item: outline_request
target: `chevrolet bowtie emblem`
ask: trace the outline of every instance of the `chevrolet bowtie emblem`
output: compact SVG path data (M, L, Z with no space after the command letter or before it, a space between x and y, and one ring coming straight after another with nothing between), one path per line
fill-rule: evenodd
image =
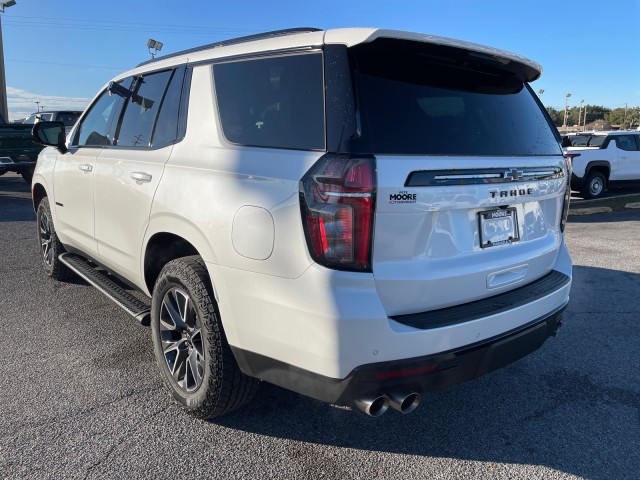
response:
M513 181L517 181L522 180L524 172L516 169L511 169L509 170L504 172L504 177L505 179L509 178Z

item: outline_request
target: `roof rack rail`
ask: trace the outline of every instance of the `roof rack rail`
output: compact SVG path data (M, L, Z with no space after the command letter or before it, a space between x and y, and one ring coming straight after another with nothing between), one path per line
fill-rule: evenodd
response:
M306 33L322 31L322 29L311 27L300 27L298 28L294 28L272 31L234 38L197 47L181 51L166 55L143 62L137 65L138 67L162 60L209 49L243 43L263 39L302 33Z

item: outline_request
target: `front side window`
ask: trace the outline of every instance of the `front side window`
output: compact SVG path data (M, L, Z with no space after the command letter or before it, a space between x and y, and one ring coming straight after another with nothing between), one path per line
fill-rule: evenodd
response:
M634 137L630 135L621 135L615 137L617 147L622 150L629 151L634 151L638 150Z
M78 146L107 146L112 144L109 134L109 128L111 124L112 116L120 98L118 95L112 95L106 90L94 103L78 127L74 144Z
M135 77L132 90L126 104L125 109L117 134L117 145L121 147L146 147L150 146L152 130L158 112L168 83L173 71L169 70L144 76Z
M325 148L323 76L322 53L307 54L239 61L217 64L213 66L216 94L224 136L232 143L243 145L304 150L321 150Z

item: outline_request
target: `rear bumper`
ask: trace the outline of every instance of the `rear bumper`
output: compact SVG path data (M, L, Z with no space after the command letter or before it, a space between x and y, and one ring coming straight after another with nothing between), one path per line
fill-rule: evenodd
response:
M460 306L402 318L390 318L380 301L372 274L334 271L313 265L297 279L269 277L207 263L214 288L225 333L243 371L247 374L298 391L315 391L313 379L319 379L320 390L334 391L325 395L334 401L343 397L342 393L337 393L325 384L341 384L353 374L372 365L410 364L486 345L539 323L563 309L568 302L571 285L571 261L563 241L549 277L509 292ZM475 375L466 371L462 381ZM321 392L310 396L324 399Z
M368 364L356 368L343 379L336 379L317 374L255 353L231 347L242 370L247 374L310 397L333 404L350 405L357 399L367 396L374 397L398 390L422 393L448 387L469 380L507 365L538 349L551 335L555 336L563 321L564 306L544 317L535 320L521 327L484 341L463 348L435 354L399 360Z

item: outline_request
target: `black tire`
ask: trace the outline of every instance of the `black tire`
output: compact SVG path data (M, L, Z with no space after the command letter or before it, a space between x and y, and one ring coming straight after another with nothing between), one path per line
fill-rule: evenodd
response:
M28 169L22 170L21 175L27 184L31 185L32 184L32 180L35 168L36 167L29 167Z
M65 280L70 278L75 274L59 261L59 255L66 251L60 242L57 236L51 214L49 202L47 196L40 201L37 210L37 226L41 257L45 273L49 276L57 280Z
M603 196L607 186L607 181L605 175L599 171L592 171L587 175L586 180L583 185L581 192L584 199L594 199L599 198Z
M151 323L155 357L165 384L177 401L193 416L204 419L218 417L241 407L251 401L255 395L259 381L241 373L225 337L206 268L201 258L196 255L174 260L166 264L160 273L153 290L151 310Z

